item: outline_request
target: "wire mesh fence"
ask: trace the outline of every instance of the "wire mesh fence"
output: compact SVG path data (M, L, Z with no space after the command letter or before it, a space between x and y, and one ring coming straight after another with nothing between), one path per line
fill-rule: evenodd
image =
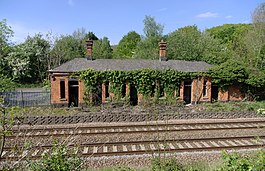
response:
M48 91L34 92L16 91L3 91L5 92L0 92L0 96L3 98L5 107L6 106L12 106L29 107L48 106L50 106L50 92Z

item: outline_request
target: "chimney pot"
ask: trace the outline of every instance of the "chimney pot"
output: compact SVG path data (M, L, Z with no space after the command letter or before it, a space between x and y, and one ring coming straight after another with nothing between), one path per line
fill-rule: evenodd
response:
M92 55L93 41L91 37L90 36L86 42L87 50L88 54L87 58L88 60L92 60Z
M167 43L162 40L161 41L159 44L159 57L160 61L167 61L166 53Z

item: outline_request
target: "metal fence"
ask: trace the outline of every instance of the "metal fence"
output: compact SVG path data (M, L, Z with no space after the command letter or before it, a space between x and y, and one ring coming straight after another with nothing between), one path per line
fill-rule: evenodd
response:
M4 92L0 92L0 96L3 98L5 107L6 106L15 106L26 107L45 106L50 106L50 93L49 91L39 92L34 92L16 91L6 91Z

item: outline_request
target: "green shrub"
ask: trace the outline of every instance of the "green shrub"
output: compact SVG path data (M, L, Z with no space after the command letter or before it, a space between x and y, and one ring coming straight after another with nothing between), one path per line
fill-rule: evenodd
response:
M184 169L182 165L176 162L176 160L172 158L173 159L168 159L154 158L152 161L152 171L184 171Z
M257 110L257 114L264 115L265 117L265 109L260 108L260 109Z
M81 170L81 160L77 155L73 154L75 153L69 154L69 150L67 148L64 144L60 144L57 142L55 142L51 153L47 153L43 156L41 160L39 161L30 162L28 166L28 170L37 171L74 171Z
M222 157L224 161L224 162L219 171L260 171L265 170L265 151L263 150L258 152L257 151L256 155L249 157L251 156L246 156L240 155L236 153L229 154L225 152L223 153Z

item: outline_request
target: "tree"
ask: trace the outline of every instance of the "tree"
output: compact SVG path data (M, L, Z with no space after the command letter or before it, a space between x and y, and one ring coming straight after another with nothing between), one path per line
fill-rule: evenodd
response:
M0 74L6 75L6 76L10 77L11 75L11 69L9 68L7 58L6 58L8 53L11 51L12 47L10 45L11 43L9 42L11 37L13 36L13 31L12 31L10 26L8 26L5 19L1 21L0 22Z
M132 57L135 52L136 47L137 45L141 40L141 38L139 34L134 31L131 31L121 39L115 50L113 55L115 59L116 58L127 59L133 58Z
M247 37L247 42L250 43L251 43L248 50L252 53L252 58L253 56L256 60L255 61L255 65L253 66L260 68L260 69L264 69L265 67L265 53L264 55L265 49L265 3L262 3L255 9L252 15L253 28L254 29L250 31Z
M144 22L144 28L143 30L146 38L161 37L163 36L163 32L164 26L158 23L156 23L155 18L150 16L145 16L145 18L143 22Z
M247 78L248 80L249 73L247 68L242 62L234 60L229 60L221 64L210 69L210 74L213 79L213 82L218 84L222 86L237 85L246 83Z
M159 42L163 37L163 32L164 26L156 22L154 17L149 16L145 16L144 23L144 27L143 32L144 30L144 36L142 36L141 41L136 48L136 52L135 53L134 58L151 59L156 59L158 58L159 46L158 47Z
M219 64L227 60L227 54L228 52L225 46L221 44L221 42L217 39L215 39L207 33L205 32L200 32L195 24L192 26L187 26L179 29L169 34L167 38L168 46L168 58L171 59L183 60L192 61L200 61L202 60L212 64Z
M11 29L11 27L7 25L6 21L5 19L1 21L0 24L0 43L1 47L2 47L8 44L9 42L9 40L12 36L13 38L13 33L14 33Z
M13 74L13 79L19 82L32 83L37 82L41 82L45 79L47 68L48 70L48 61L49 57L48 56L50 52L50 45L48 41L43 38L43 37L44 36L39 33L32 37L28 36L24 43L18 45L14 47L13 51L8 54L8 63L11 68L12 68Z
M249 29L251 29L251 25L249 24L226 24L219 26L208 29L205 31L215 38L219 39L221 42L222 43L227 45L227 47L233 49L233 50L241 43L240 40L242 40L242 39Z
M16 84L10 79L12 78L8 78L8 77L4 75L0 75L0 91L12 90L16 88Z
M261 3L254 11L252 15L252 20L253 24L265 24L265 3Z
M245 37L252 28L253 27L249 24L224 24L224 25L211 28L206 30L207 34L208 33L216 39L217 39L231 51L234 51L236 55L231 56L234 58L236 58L235 57L241 60L246 58L247 54L247 46L248 46L245 42Z
M78 39L73 36L69 35L62 35L60 38L55 41L55 44L53 49L52 50L52 61L53 59L52 66L55 67L61 65L61 64L78 57L83 57L84 55L84 44L82 44L82 40Z
M221 64L234 57L237 56L234 52L230 50L223 44L217 39L215 39L207 33L205 32L203 32L200 39L199 46L200 46L199 48L202 53L201 54L200 60L203 61L204 61L210 64Z
M104 38L94 41L93 48L92 56L97 59L108 59L112 58L112 49L110 45L110 43L107 37L102 37Z
M167 52L170 59L190 60L200 60L202 52L199 46L201 36L201 32L198 30L197 26L193 25L194 26L189 26L181 28L169 34L167 39L168 45Z
M87 40L89 38L93 40L99 40L97 36L92 32L88 32L85 37Z

